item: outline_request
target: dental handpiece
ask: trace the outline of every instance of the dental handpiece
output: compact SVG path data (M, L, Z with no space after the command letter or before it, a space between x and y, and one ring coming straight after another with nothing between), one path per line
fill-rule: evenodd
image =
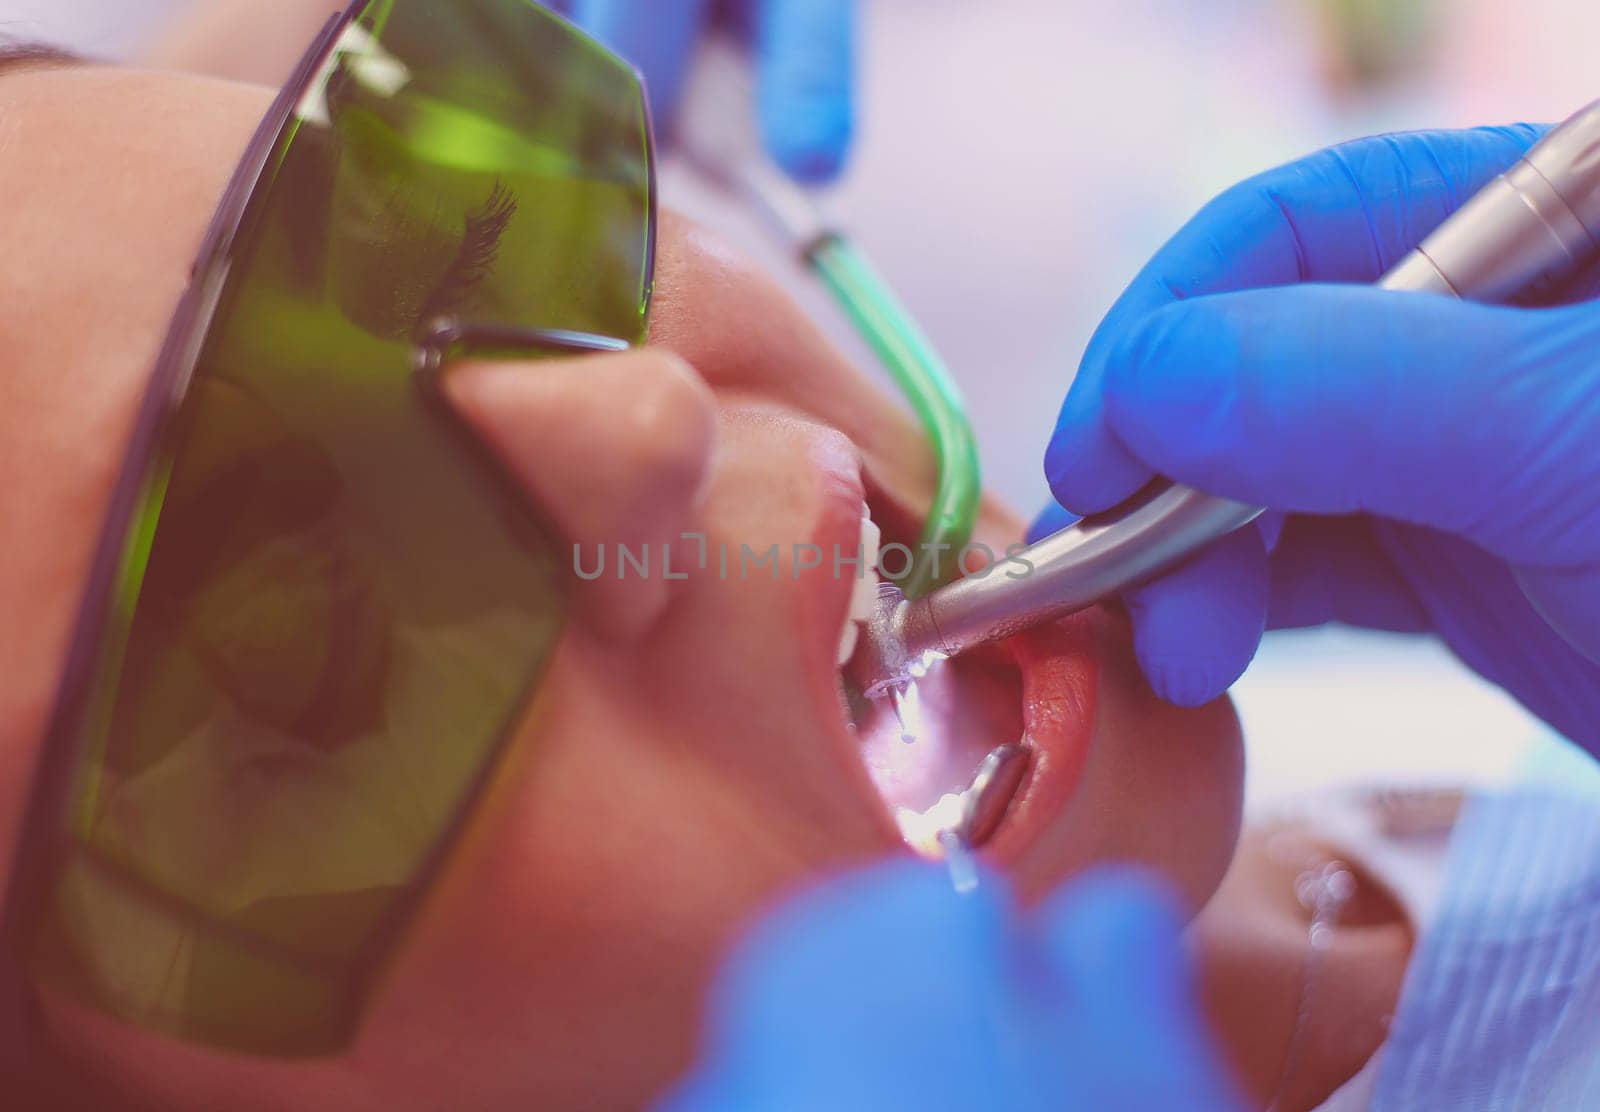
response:
M1157 576L1217 539L1253 521L1263 510L1159 479L1116 508L1086 518L1019 552L1019 559L958 580L910 602L886 583L847 669L850 680L861 691L874 695L903 681L930 657L947 657L1057 619ZM1600 251L1600 101L1596 101L1553 129L1509 169L1478 192L1376 283L1384 289L1434 293L1492 303L1554 287Z

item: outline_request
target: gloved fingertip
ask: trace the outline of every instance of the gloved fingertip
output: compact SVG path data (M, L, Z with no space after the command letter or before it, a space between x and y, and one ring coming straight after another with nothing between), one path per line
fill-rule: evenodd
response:
M1034 544L1046 537L1067 527L1080 520L1080 516L1068 511L1058 503L1052 501L1042 509L1029 526L1025 535L1026 544Z
M1177 706L1196 707L1218 697L1241 676L1251 660L1265 630L1271 588L1268 558L1260 531L1246 527L1224 537L1166 575L1127 593L1126 602L1133 626L1135 656L1155 693Z
M757 107L766 152L792 177L803 184L824 184L836 178L844 168L854 133L856 12L853 0L770 0L758 6L754 44L758 68Z
M837 179L845 167L851 135L850 124L825 121L805 122L787 121L777 127L766 129L766 145L769 156L798 184L814 186L826 185Z
M1253 656L1254 644L1247 651L1234 644L1211 645L1203 642L1173 647L1167 634L1141 632L1137 618L1135 624L1135 655L1147 682L1158 697L1174 706L1192 708L1203 706L1222 696L1243 674Z
M1098 345L1092 342L1063 400L1044 455L1044 475L1056 500L1069 510L1081 514L1096 513L1109 508L1133 494L1153 476L1146 465L1132 457L1107 423L1103 395L1103 368Z
M854 133L854 117L849 86L841 78L815 77L802 67L785 69L770 62L758 87L758 115L763 142L769 156L796 181L809 185L823 185L835 179L844 169Z
M902 859L830 877L769 912L736 948L712 983L699 1082L687 1092L725 1103L713 1107L807 1108L840 1106L848 1097L863 1107L885 1107L888 1095L914 1085L914 1091L950 1091L983 1081L985 1013L973 1007L1001 981L1018 932L1011 893L1001 877L984 869L976 890L958 893L945 867ZM979 1098L974 1090L963 1105Z
M903 927L905 913L913 909L943 908L947 904L952 912L987 919L991 906L1004 901L1004 882L980 886L976 899L966 900L954 893L944 869L919 859L899 858L830 876L798 894L751 931L747 941L755 947L770 943L787 949L808 939L841 932L841 924L848 920L852 930L873 934L897 934Z
M1153 472L1133 458L1105 429L1063 430L1059 428L1047 448L1045 459L1045 476L1053 496L1064 508L1081 515L1096 513L1108 509L1129 497L1150 481Z
M1077 500L1077 483L1084 469L1083 464L1086 454L1078 443L1085 434L1079 430L1069 426L1063 421L1052 435L1047 445L1043 462L1044 476L1053 496L1062 504L1075 504Z
M1170 885L1152 872L1126 866L1103 866L1083 873L1040 905L1034 922L1053 960L1055 977L1065 983L1045 986L1054 999L1072 999L1075 1012L1068 1020L1067 1044L1096 1063L1096 1071L1083 1077L1082 1107L1233 1109L1242 1107L1210 1043L1198 1004L1191 962L1183 944L1185 910ZM1159 1056L1144 1052L1147 1046L1161 1046ZM1134 1092L1142 1096L1138 1104L1125 1103Z
M1178 707L1193 708L1202 706L1221 696L1238 676L1228 678L1226 669L1221 671L1187 661L1169 661L1156 657L1144 657L1140 662L1151 688L1161 699Z
M1136 973L1140 982L1171 980L1166 968L1153 968L1151 963L1161 963L1175 970L1182 968L1181 937L1185 918L1172 888L1147 870L1126 866L1099 866L1078 875L1071 883L1052 894L1038 908L1035 919L1052 953L1068 970L1082 966Z
M772 910L741 941L721 972L713 996L713 1011L731 1039L737 1030L783 1023L789 1001L804 999L841 1004L852 993L865 994L869 985L891 983L896 964L955 963L961 954L999 947L1009 920L1012 893L1003 878L985 871L980 884L971 893L956 893L946 869L923 861L901 859L831 876ZM939 922L941 929L907 938L907 924Z

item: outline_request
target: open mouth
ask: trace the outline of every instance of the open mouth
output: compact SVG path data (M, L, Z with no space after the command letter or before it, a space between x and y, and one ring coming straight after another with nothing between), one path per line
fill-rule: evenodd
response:
M942 834L953 833L974 849L986 843L1009 811L1011 800L1027 780L1033 754L1023 718L1021 673L1006 646L992 646L952 659L932 664L923 675L882 698L856 700L853 708L857 742L870 775L909 846L926 855L939 856ZM978 780L990 754L1014 752L1005 782L991 776Z
M845 689L853 740L879 795L910 849L930 858L943 857L953 836L969 849L983 848L1002 865L1027 851L1074 792L1089 747L1098 669L1084 624L1067 620L944 660L932 661L913 681L886 695L871 699ZM869 495L862 542L872 553L881 539L913 544L916 535L893 502ZM875 598L877 585L857 582L838 648L841 666L855 647L860 623L870 612L863 600Z

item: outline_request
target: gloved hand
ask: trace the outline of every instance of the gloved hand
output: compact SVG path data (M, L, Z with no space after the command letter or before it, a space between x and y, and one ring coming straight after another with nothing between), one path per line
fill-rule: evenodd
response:
M835 177L843 166L853 128L855 0L565 0L560 5L581 25L638 65L644 74L657 122L670 129L697 41L716 16L724 14L750 43L756 62L757 117L768 154L794 178L804 183L822 183Z
M714 995L706 1051L694 1072L658 1112L761 1112L888 1109L1127 1110L1240 1108L1203 1033L1191 992L1177 915L1148 883L1120 872L1079 879L1030 915L1018 912L999 879L988 876L973 894L956 895L943 869L901 861L850 874L790 903L756 929L724 971Z
M1466 662L1575 741L1600 752L1600 303L1512 309L1340 283L1370 283L1537 139L1537 128L1521 127L1383 136L1332 148L1232 187L1200 212L1141 272L1097 331L1064 404L1045 464L1056 499L1078 514L1105 510L1157 472L1208 492L1278 510L1128 597L1140 663L1158 692L1181 705L1208 701L1241 675L1264 629L1339 621L1378 629L1434 632ZM1068 519L1049 511L1033 530L1042 536Z

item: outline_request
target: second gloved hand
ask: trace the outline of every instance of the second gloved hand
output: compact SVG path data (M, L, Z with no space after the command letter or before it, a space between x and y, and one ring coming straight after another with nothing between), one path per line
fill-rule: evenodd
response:
M1199 1020L1175 911L1147 882L1124 873L1102 872L1077 879L1031 914L1018 911L998 878L990 877L970 896L956 895L944 869L904 861L842 876L780 909L748 939L718 982L705 1051L696 1070L658 1112L811 1112L815 1110L952 1109L1217 1112L1239 1106Z
M720 16L748 41L755 63L758 120L768 154L798 182L823 183L838 175L847 154L853 130L855 0L563 0L554 5L636 64L644 74L657 121L670 132L687 73L701 36Z
M1381 136L1331 149L1238 185L1214 201L1156 255L1101 325L1067 398L1046 462L1056 498L1080 514L1107 509L1157 472L1211 493L1279 510L1128 597L1139 658L1159 692L1180 703L1215 697L1243 671L1264 629L1338 621L1381 629L1435 632L1466 662L1593 753L1600 748L1600 304L1535 309L1497 307L1351 284L1372 282L1538 137L1534 128ZM1060 520L1048 513L1035 530L1046 531Z

